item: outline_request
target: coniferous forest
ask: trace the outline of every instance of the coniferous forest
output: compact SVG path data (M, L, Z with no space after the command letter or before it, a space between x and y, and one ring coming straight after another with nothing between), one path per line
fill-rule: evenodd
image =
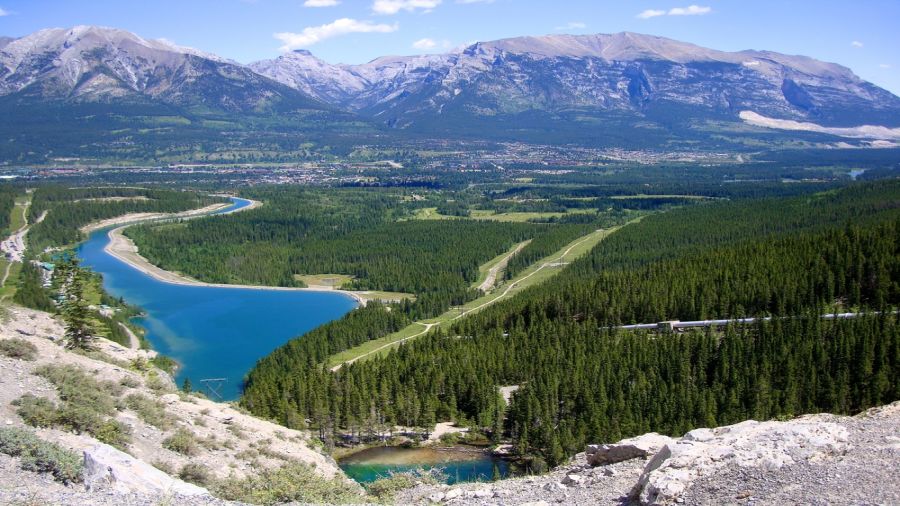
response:
M478 428L495 439L511 438L520 455L532 457L535 468L558 464L588 443L605 442L649 431L680 434L691 428L820 411L851 413L900 398L900 329L895 311L900 295L900 183L881 181L813 195L704 204L653 215L620 229L553 279L441 330L411 341L388 354L330 371L324 365L328 356L407 323L401 317L381 306L370 306L294 340L259 362L249 375L242 402L250 411L297 427L308 423L327 439L346 432L378 431L391 424L426 427L448 419ZM622 324L771 315L771 321L683 332L627 331L615 328ZM825 320L820 314L846 311L865 313L853 319ZM497 388L518 385L507 407Z

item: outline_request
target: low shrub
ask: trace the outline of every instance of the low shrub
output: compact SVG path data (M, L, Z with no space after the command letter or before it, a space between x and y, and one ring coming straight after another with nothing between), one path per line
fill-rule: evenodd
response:
M171 385L160 377L160 374L155 371L150 371L150 372L145 383L148 388L159 394L173 392L174 390Z
M162 430L166 430L172 427L173 423L172 416L167 413L162 402L150 398L142 394L135 393L128 395L125 399L125 405L132 410L145 422Z
M110 419L102 422L94 429L90 430L91 434L100 441L120 449L124 450L130 442L131 438L131 429L126 425L114 419Z
M163 447L178 453L188 456L196 456L199 452L199 444L194 434L188 430L180 428L173 434L163 440L162 445Z
M175 468L170 462L161 460L155 460L152 464L155 468L171 476L175 476Z
M194 463L186 463L181 469L178 474L178 476L181 480L201 486L205 487L209 485L212 480L212 476L208 468L202 464Z
M49 399L42 397L37 397L31 394L25 394L11 403L17 407L17 414L22 418L25 423L34 427L51 427L57 424L58 417L57 406Z
M19 359L29 361L33 361L37 358L38 350L36 346L25 340L19 338L1 339L0 342L0 354L4 355L11 358Z
M393 503L396 495L401 491L415 486L417 479L410 473L398 473L386 478L379 479L367 485L366 488L367 493L381 503Z
M122 392L122 386L116 383L105 381L98 381L78 367L71 365L47 365L36 369L35 374L46 378L56 387L62 403L56 409L54 424L79 433L88 433L101 441L121 449L125 447L130 440L130 432L126 426L115 420L117 412L115 396ZM42 414L37 408L48 408L46 402L29 400L30 406L36 414Z
M254 504L269 505L292 502L322 504L354 504L363 501L358 489L351 484L339 478L326 479L315 473L311 467L302 463L291 463L275 469L263 469L257 475L241 479L230 478L216 481L211 487L211 491L220 498Z
M82 457L53 443L42 440L30 431L25 429L5 427L0 427L0 452L11 456L20 458L20 467L25 470L43 473L50 473L56 480L66 484L82 481Z
M121 379L119 384L123 387L130 388L136 388L140 386L140 381L132 376L126 375Z

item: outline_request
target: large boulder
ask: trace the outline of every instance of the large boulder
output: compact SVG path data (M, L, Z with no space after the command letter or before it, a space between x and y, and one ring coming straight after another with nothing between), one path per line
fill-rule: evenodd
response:
M613 444L593 445L588 445L585 452L588 463L593 466L607 465L637 458L646 458L655 454L666 445L674 443L675 439L655 433L649 433L637 437L625 439Z
M661 505L673 504L700 477L712 475L726 466L752 467L773 470L802 461L814 461L832 455L845 453L849 447L848 443L849 435L847 429L835 423L799 420L789 422L767 422L747 421L734 425L711 429L695 429L674 443L665 445L646 465L630 495L632 499L639 499L642 504Z
M159 495L168 494L186 496L209 495L208 490L174 478L150 465L106 444L99 444L84 451L84 480L86 489L90 491L99 490L111 490L121 493L137 493Z

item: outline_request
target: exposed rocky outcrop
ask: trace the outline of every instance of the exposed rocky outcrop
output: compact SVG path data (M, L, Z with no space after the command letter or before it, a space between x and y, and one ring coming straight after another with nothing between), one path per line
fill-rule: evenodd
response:
M208 490L174 478L152 466L106 444L100 444L84 451L84 483L86 489L100 491L107 489L124 494L133 493L162 495L175 494L184 496L201 495L209 495Z
M677 439L651 434L623 440L615 444L591 445L569 463L543 476L518 478L490 484L470 484L455 486L420 486L405 492L397 502L416 504L539 505L562 504L582 505L623 504L900 504L900 481L895 478L900 460L900 401L853 417L824 414L809 415L788 421L748 421L724 427L694 430ZM588 461L609 463L594 466Z
M816 461L845 454L849 447L849 435L847 429L838 424L813 420L807 421L801 420L789 422L764 422L748 421L733 425L714 429L705 428L693 430L680 439L662 447L647 464L630 496L645 504L673 504L700 477L712 475L722 468L732 466L773 471L798 462Z
M653 455L667 445L674 443L672 438L655 433L650 433L635 437L622 440L617 443L598 445L588 445L585 452L588 463L594 466L612 464L637 458L645 458Z
M0 339L15 338L27 341L37 348L37 360L27 361L0 355L0 423L5 427L25 427L12 402L27 394L59 402L58 390L45 378L33 373L43 365L75 366L99 380L116 383L121 389L116 401L122 405L114 417L131 432L124 452L103 444L87 433L78 434L58 428L30 428L38 437L84 456L84 484L62 485L47 475L20 470L16 458L0 455L0 504L186 504L190 505L223 504L200 487L173 478L189 464L206 470L212 479L238 479L254 475L259 469L278 467L288 462L306 462L323 480L342 475L333 459L311 448L309 435L248 415L230 404L213 402L203 397L175 392L169 379L147 363L149 353L143 350L133 350L102 339L97 340L97 350L88 356L63 349L57 337L65 334L58 320L49 314L18 307L9 307L0 323ZM124 401L129 395L138 395L157 403L162 410L154 425ZM179 431L189 433L196 443L189 455L166 448L164 440Z

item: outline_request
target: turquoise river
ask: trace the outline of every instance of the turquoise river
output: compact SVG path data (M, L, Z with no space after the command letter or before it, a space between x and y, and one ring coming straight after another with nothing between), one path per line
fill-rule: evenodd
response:
M237 399L245 375L257 361L290 339L327 322L341 317L356 306L355 300L343 294L335 293L178 285L157 280L103 251L109 241L107 228L95 232L76 250L82 264L103 275L103 286L109 293L143 309L146 316L134 320L147 330L146 337L156 351L176 359L181 366L176 379L179 385L188 377L196 389L201 386L200 380L208 378L226 378L221 391L225 400ZM232 206L219 212L232 211L249 205L250 201L234 198Z

